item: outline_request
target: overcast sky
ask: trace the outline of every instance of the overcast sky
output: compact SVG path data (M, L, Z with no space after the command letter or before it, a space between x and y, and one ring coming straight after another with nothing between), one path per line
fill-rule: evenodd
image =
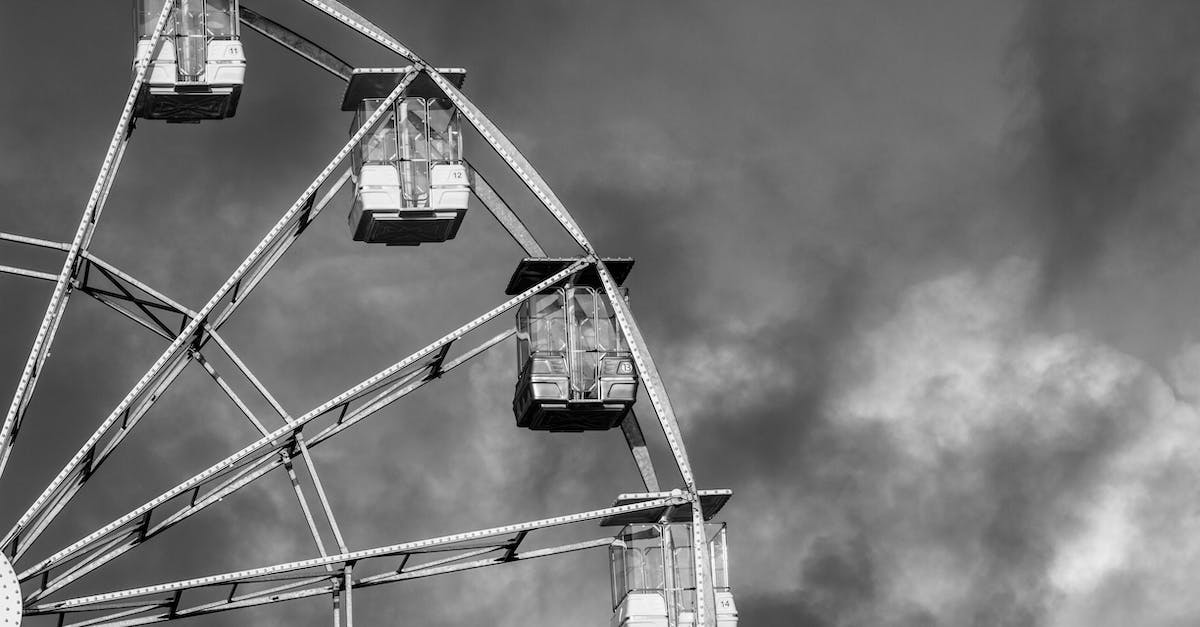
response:
M1194 480L1200 470L1200 258L1196 251L1200 4L1164 0L671 2L412 2L361 0L351 4L431 62L468 68L465 91L509 136L548 181L602 254L634 256L630 301L668 386L701 487L736 491L720 518L728 522L735 598L746 626L1174 626L1199 622L1200 527ZM349 543L356 549L596 508L642 486L619 432L574 435L518 431L510 414L516 350L507 344L367 421L314 453ZM201 306L344 142L351 120L338 109L344 84L253 33L246 34L247 81L236 119L193 125L139 124L91 249L194 309ZM367 247L350 241L343 193L242 308L224 334L291 412L302 413L504 300L503 285L522 254L481 207L473 206L456 240L417 248ZM115 2L25 3L0 19L0 51L9 60L0 96L0 230L63 241L73 235L126 93L133 47L130 9ZM78 293L74 296L0 492L0 522L7 526L165 348L163 342ZM361 625L603 625L610 617L605 553L593 551L363 591L354 597ZM192 366L33 551L41 555L116 517L254 439L254 432L199 368ZM96 573L82 589L100 590L310 557L316 553L284 475L223 502ZM47 284L5 275L0 280L0 380L13 389L51 290ZM397 58L294 0L251 0L250 6L321 43L355 66L397 66ZM573 253L570 242L472 133L466 151L554 253ZM194 624L328 625L328 598L194 620ZM665 486L679 485L648 404L638 403ZM2 245L0 262L58 272L59 258Z

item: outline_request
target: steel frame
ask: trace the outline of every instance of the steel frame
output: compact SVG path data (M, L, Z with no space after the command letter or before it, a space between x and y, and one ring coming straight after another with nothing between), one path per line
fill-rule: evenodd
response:
M0 476L4 469L72 290L79 290L170 343L167 348L0 541L13 562L21 562L42 533L193 359L198 363L261 435L257 441L18 573L29 588L25 601L27 615L58 614L62 625L68 615L89 615L73 625L138 625L317 595L331 595L334 625L352 625L352 589L606 546L612 537L517 553L527 535L546 528L669 505L689 505L692 513L698 625L711 625L712 589L705 577L708 560L699 492L669 398L640 330L607 267L555 194L508 138L460 91L396 39L337 0L299 0L395 52L414 67L289 208L202 308L193 311L87 251L132 131L132 108L150 65L150 56L139 58L133 84L73 241L66 244L0 232L0 240L66 252L60 274L0 265L0 272L56 284L0 432ZM309 450L513 336L510 329L447 361L452 344L532 295L588 265L595 265L685 486L667 498L367 550L349 550ZM584 252L578 262L298 417L291 416L217 331L349 180L347 170L316 200L338 167L418 72L426 72ZM286 472L320 557L286 564L59 601L46 599L85 575L280 467ZM242 23L341 79L349 79L351 66L314 43L242 5ZM472 192L528 256L543 257L547 254L522 221L476 169L469 166ZM252 410L203 352L211 340L254 391L270 405L281 425L272 429ZM638 419L632 412L620 426L648 494L661 489ZM228 585L224 601L184 605L186 591ZM389 572L362 574L382 558L401 556L401 564ZM165 3L153 33L151 50L159 44L172 3ZM411 558L431 552L450 552L449 556L408 564ZM310 503L316 494L325 528L318 524ZM323 537L333 537L338 553L330 555ZM295 459L301 459L307 482L295 472ZM502 541L477 543L507 533L517 535ZM311 425L317 432L306 439L302 430Z

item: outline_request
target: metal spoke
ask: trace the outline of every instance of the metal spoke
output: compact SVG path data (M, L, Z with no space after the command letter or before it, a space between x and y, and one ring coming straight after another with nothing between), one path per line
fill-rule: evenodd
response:
M266 388L226 342L214 331L209 331L210 335L214 341L239 370L242 374L255 388L258 392L272 407L285 422L291 420L290 415L276 399Z
M169 613L149 614L129 621L109 622L123 617L150 612L167 607L173 602L175 596L140 604L132 604L134 608L83 621L61 624L67 627L80 627L84 625L99 624L127 626L149 624L166 621L174 617L190 617L335 593L340 584L326 577L312 577L293 583L241 595L234 595L238 588L237 582L230 586L231 592L227 599L178 610L173 616ZM358 588L363 588L505 564L580 551L606 547L612 543L612 538L606 537L588 541L518 553L507 559L500 557L447 564L439 567L419 568L368 581L360 579L353 584ZM73 610L31 610L31 614L58 614L62 622L67 615L74 612L88 612L129 607L131 604L97 604ZM322 583L325 585L293 592L286 591ZM335 603L335 612L339 609Z
M295 494L319 553L323 557L327 557L328 553L326 550L319 530L314 519L306 497L295 472L291 457L285 453L284 466L287 473ZM326 570L330 570L329 566Z
M165 334L161 328L148 323L133 312L118 304L113 300L135 300L148 307L176 313L187 318L197 317L194 312L86 250L83 255L87 263L80 290L150 331L169 341L171 337ZM53 505L45 509L45 515L32 524L26 538L36 538L59 510L69 501L73 491L78 489L111 452L111 447L105 447L104 453L90 456L88 468L82 469L75 482L58 491L52 501ZM91 264L103 270L103 275L124 293L119 294L103 291L90 286L87 281L90 274L85 271ZM47 241L0 233L0 239L55 249L64 249L66 245ZM223 347L237 365L245 367L216 331L210 327L206 327L207 336ZM19 559L31 545L28 541L17 546L15 541L11 548L14 558ZM128 294L132 286L153 300L143 300ZM127 411L127 424L133 424L143 410L139 409L131 419ZM181 369L176 369L164 381L168 384ZM253 375L246 370L253 383L259 385ZM206 363L206 368L213 376L214 372ZM189 350L189 356L200 354Z
M261 577L301 572L328 566L340 567L373 559L399 556L433 548L474 541L492 537L519 534L644 510L682 505L688 502L682 495L662 498L595 510L416 541L263 567L101 594L91 595L37 605L30 608L32 614L50 613L151 595L158 595L208 586L252 582ZM509 554L510 542L497 543L497 549L505 552L498 560L515 561L515 554ZM366 579L363 583L382 583L412 571L404 571L383 577Z
M158 508L147 510L115 532L105 537L116 537L118 542L112 545L92 546L81 555L68 572L49 579L49 569L41 571L43 584L29 596L29 601L36 601L69 585L83 575L122 555L138 545L181 522L190 516L219 501L265 475L272 470L282 465L282 459L277 451L272 451L220 477L225 480L201 495L199 486L193 489L188 503L157 524L150 526L149 521Z
M80 254L89 244L129 138L129 130L135 103L148 73L153 52L159 45L172 5L165 2L151 36L148 54L137 58L137 70L99 173L60 272L52 295L31 348L7 414L0 428L0 476L7 463L22 419L60 323L70 294L70 282L76 271Z
M271 433L139 507L41 561L36 565L20 573L21 580L27 580L80 553L165 503L222 475L250 456L266 452L270 455L293 441L293 435L310 422L357 398L370 393L421 361L437 354L433 361L419 367L415 376L432 364L439 364L444 355L440 350L488 321L515 307L526 299L586 265L588 260L580 260L519 295L508 300L488 312L415 353ZM424 383L418 382L372 401L353 416L319 434L310 444L316 445ZM183 519L200 509L199 507L189 507L177 514ZM435 378L433 372L426 379Z
M0 241L6 241L36 246L37 247L60 250L65 252L70 250L69 244L14 234L4 232L0 232Z
M265 436L270 433L267 429L216 370L206 358L198 351L194 351L194 357L197 361L216 383L226 395L261 434Z
M0 273L10 274L49 281L56 281L58 276L50 273L4 265L0 265Z
M0 543L6 547L40 514L46 503L70 478L84 458L124 414L133 408L134 419L122 425L112 437L105 449L110 451L123 440L129 430L146 413L161 394L176 378L184 365L188 354L185 348L195 334L203 331L204 320L236 286L241 287L211 326L219 327L231 316L247 293L251 291L289 247L298 235L299 224L294 221L299 212L336 167L382 114L385 106L375 112L318 176L202 309L190 318L185 327L162 355L37 498ZM320 206L312 210L317 214L350 176L347 171L323 198ZM391 96L393 101L407 81L403 80ZM72 496L79 486L67 486ZM274 250L260 263L268 249ZM35 539L35 535L26 539L27 544ZM242 286L242 280L249 278L249 283ZM290 226L292 233L284 232Z
M247 26L334 75L344 80L349 80L353 68L340 58L300 35L252 10L243 3L239 8L240 21Z
M308 471L321 504L327 521L338 545L340 552L345 553L349 551L331 507L308 447L302 435L298 433L296 439L299 451Z

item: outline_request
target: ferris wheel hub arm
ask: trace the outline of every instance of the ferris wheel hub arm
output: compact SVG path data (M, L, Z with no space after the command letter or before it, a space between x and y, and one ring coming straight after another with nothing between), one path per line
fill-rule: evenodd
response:
M517 536L512 540L496 542L491 550L502 552L497 563L517 561L517 554L512 551L513 544L524 540L530 532L639 511L681 505L686 502L686 498L669 496L625 505L438 537L428 539L257 568L106 593L91 595L36 605L29 608L29 614L56 613L106 603L218 585L244 584L274 576L302 573L316 568L364 563L369 560L402 556L502 536ZM377 577L367 578L356 585L379 583L394 580L397 575L412 574L421 569L434 570L427 565ZM611 544L611 538L587 542L590 547ZM478 551L479 547L471 547L468 551Z

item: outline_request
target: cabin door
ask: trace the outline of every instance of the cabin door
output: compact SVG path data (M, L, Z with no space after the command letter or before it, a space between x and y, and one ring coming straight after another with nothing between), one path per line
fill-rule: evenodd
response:
M598 373L599 357L595 312L595 293L586 288L574 288L570 293L568 314L570 338L570 346L568 362L570 371L571 399L599 399Z
M205 4L204 0L180 0L176 16L176 32L177 82L184 83L202 82L205 78L204 74L207 62L207 34L205 22L206 18Z

